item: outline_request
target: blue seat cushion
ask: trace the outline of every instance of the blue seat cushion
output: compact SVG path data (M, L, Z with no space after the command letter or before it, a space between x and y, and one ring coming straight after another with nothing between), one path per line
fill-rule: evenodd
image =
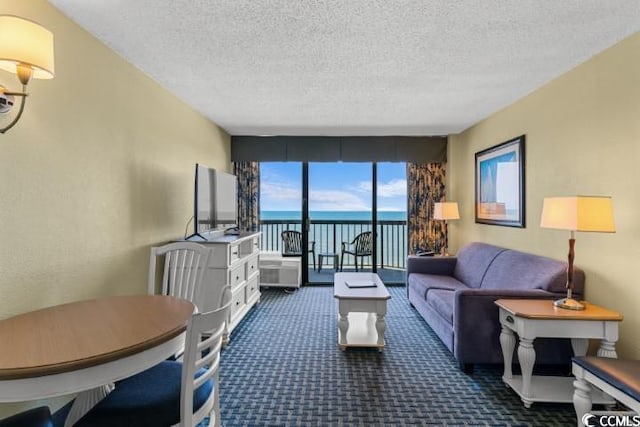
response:
M453 322L453 313L455 292L453 290L439 289L432 289L427 292L427 303L451 325Z
M590 372L613 387L619 390L638 401L640 401L640 360L626 360L598 357L584 356L582 357L574 357L573 362Z
M75 425L79 427L86 427L169 426L179 423L180 419L180 405L182 364L174 361L166 361L138 374L116 383L115 389L84 416ZM194 391L194 412L202 406L213 391L214 382L210 379ZM196 372L196 377L201 376L204 370Z
M52 420L49 408L45 406L31 409L4 419L0 421L0 427L53 427Z

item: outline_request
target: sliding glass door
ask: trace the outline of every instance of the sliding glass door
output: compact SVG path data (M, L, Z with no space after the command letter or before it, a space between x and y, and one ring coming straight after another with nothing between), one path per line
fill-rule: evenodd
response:
M262 162L260 166L260 219L262 235L262 251L281 253L285 251L282 238L282 232L288 230L302 232L302 162Z
M374 266L373 249L372 206L373 202L372 163L341 163L308 163L308 240L311 245L315 245L316 255L314 269L309 269L309 283L333 283L333 276L336 271L372 271Z
M260 165L260 214L263 251L287 252L286 241L281 234L285 231L301 232L298 248L306 248L302 256L302 283L321 284L332 284L335 271L377 271L385 283L404 283L406 256L406 163L327 163L271 162Z

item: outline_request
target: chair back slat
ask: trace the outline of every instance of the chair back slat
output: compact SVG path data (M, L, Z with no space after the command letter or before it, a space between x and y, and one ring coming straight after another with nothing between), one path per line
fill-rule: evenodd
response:
M152 247L149 270L149 293L155 293L156 271L157 257L165 256L160 292L164 295L169 295L191 301L197 306L202 305L201 300L204 275L208 263L210 251L205 246L192 242L178 242L158 247Z
M372 232L368 231L362 233L355 237L352 243L354 244L357 255L363 254L367 254L372 252Z
M283 254L298 255L302 255L302 233L298 231L292 230L286 230L281 233L281 237L283 242Z
M189 322L185 344L185 351L182 371L181 400L180 407L183 426L196 426L205 416L210 413L219 398L220 389L218 376L218 372L224 327L230 313L231 299L225 305L218 309L210 312L194 314ZM194 391L209 379L214 379L214 390L204 404L194 414L193 401ZM219 425L219 408L215 408L216 425ZM201 371L200 375L196 378L195 373ZM211 334L204 339L204 335Z

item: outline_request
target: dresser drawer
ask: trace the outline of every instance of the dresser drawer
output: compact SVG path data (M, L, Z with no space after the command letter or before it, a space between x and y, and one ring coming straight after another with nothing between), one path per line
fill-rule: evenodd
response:
M259 292L259 284L258 282L259 276L256 276L250 280L249 281L245 287L245 289L246 301L249 302L254 295Z
M230 271L229 284L231 285L232 289L234 288L241 283L246 279L245 274L245 264L240 264L234 268Z
M240 255L240 246L236 244L229 246L229 265L233 264L233 263L239 259Z
M254 256L247 261L246 266L246 278L249 279L257 272L259 271L259 258L258 256Z
M238 312L241 311L245 304L245 289L240 289L232 295L232 301L230 309L230 317L232 321Z

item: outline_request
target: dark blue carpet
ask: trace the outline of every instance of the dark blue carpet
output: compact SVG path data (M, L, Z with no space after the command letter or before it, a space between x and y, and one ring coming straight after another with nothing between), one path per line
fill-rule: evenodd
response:
M393 299L389 300L385 350L381 353L373 349L352 349L342 352L337 345L337 307L331 286L304 287L291 295L277 289L263 290L262 299L233 333L230 344L223 352L220 372L222 421L224 427L241 426L490 426L575 426L573 406L569 404L535 404L529 409L525 409L516 394L501 382L502 367L494 366L477 366L473 376L461 372L452 356L419 315L408 304L405 287L388 287Z

